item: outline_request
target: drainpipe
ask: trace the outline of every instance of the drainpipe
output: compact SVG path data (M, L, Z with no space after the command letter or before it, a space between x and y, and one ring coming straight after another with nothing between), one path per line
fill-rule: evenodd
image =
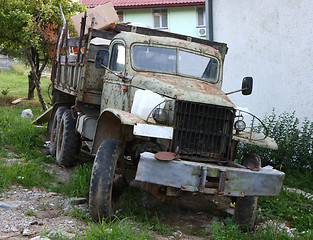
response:
M206 24L206 30L207 34L206 35L206 39L209 40L213 41L213 0L205 0L205 6Z

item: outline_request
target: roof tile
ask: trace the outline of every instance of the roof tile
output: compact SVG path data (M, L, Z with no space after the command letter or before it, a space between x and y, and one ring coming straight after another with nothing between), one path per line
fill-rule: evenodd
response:
M111 1L113 5L116 9L121 9L140 8L156 7L185 6L204 5L205 1L206 0L111 0ZM107 0L80 0L80 2L84 4L87 7L95 7L99 5L101 5L109 1Z

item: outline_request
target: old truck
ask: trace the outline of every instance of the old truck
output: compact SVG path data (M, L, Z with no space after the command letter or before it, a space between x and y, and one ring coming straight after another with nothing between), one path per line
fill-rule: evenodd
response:
M221 89L223 77L223 64L227 49L227 44L146 28L119 24L109 31L105 31L89 28L88 33L84 33L85 16L82 22L80 37L67 39L67 28L60 34L55 53L51 77L53 89L53 107L47 130L51 133L50 152L56 159L57 164L65 166L73 166L76 162L81 146L94 157L94 162L90 185L89 202L90 215L95 220L114 215L114 208L124 186L128 184L141 187L157 196L178 196L182 191L224 195L237 199L234 214L234 222L253 227L258 196L279 196L285 174L274 169L262 168L259 157L249 153L241 159L235 159L237 144L242 142L272 149L278 148L275 141L266 135L254 131L261 126L265 127L259 119L253 115L238 109ZM246 95L252 92L252 77L245 77L239 91ZM128 168L136 169L133 179L126 179L125 174Z

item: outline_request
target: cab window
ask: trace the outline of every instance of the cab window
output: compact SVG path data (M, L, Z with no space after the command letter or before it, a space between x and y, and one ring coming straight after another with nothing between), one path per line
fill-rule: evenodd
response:
M112 71L123 72L125 68L125 47L121 44L115 44L113 47L112 51L110 64L110 68Z

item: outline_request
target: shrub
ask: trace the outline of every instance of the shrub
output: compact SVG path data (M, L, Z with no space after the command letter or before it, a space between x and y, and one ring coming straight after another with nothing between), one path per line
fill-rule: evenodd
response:
M26 75L28 74L30 70L29 67L22 62L15 59L12 65L11 71L14 73L21 75Z
M273 109L271 115L265 116L263 122L268 129L269 137L274 138L278 145L278 150L273 150L262 148L252 145L240 143L238 148L237 159L240 159L245 153L250 152L260 155L262 160L262 165L270 165L283 171L296 171L301 173L305 173L313 168L313 154L312 152L313 142L312 138L313 134L313 123L306 119L301 125L295 115L294 111L292 114L284 112L278 116Z

